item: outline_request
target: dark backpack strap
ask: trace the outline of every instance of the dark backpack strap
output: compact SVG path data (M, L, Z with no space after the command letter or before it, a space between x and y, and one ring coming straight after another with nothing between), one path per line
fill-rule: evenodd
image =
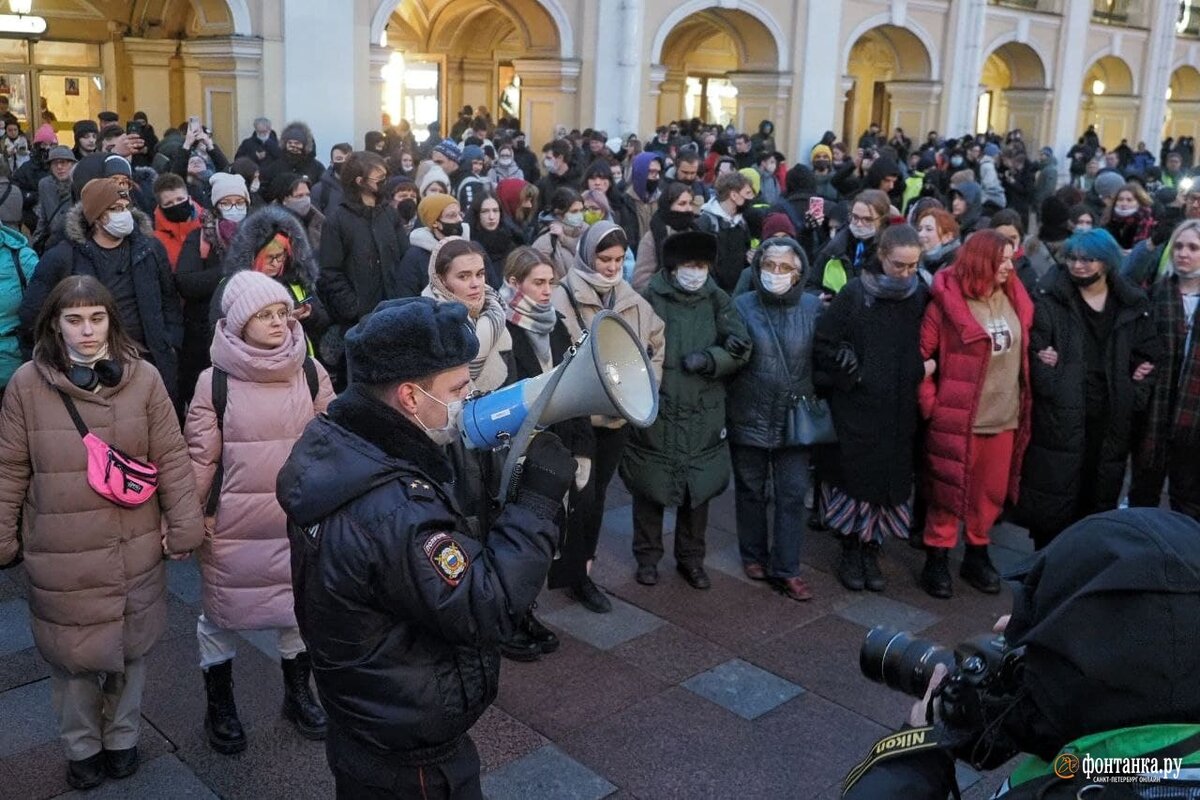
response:
M589 330L583 319L579 305L574 295L573 291L569 286L565 280L559 285L561 285L574 311L581 334Z
M73 400L64 392L60 389L56 389L81 438L87 435L89 431L78 412Z
M215 366L212 369L212 399L218 431L222 434L221 452L223 456L223 419L227 404L228 396L228 373ZM222 460L219 459L205 506L205 516L215 516L218 507L224 476Z
M18 250L15 248L8 248L11 259L21 287L22 294L23 296L28 287L28 280L23 271L18 256Z
M310 357L306 357L303 363L303 369L309 390L310 396L314 403L319 391L319 377L314 360Z

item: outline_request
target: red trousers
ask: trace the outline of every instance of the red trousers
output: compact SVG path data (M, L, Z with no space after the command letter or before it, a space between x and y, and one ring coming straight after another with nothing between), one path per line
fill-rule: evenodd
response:
M965 524L966 541L973 545L988 545L989 532L1003 510L1008 488L1015 434L1014 429L993 435L972 435L971 452L968 468L968 485L966 499L966 518L961 520L956 512L937 505L936 498L931 499L924 536L925 546L951 548L957 544L960 521Z

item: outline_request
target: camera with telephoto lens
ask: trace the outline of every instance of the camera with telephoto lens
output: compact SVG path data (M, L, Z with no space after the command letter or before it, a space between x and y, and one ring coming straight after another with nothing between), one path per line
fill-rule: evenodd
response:
M860 652L860 670L868 679L918 699L923 698L936 666L942 663L949 672L933 695L941 728L940 741L956 756L978 769L991 769L1003 763L1020 751L1005 732L1002 723L1006 714L1013 709L1021 694L1024 663L1024 648L1009 649L1002 635L996 634L973 637L951 649L917 637L911 633L878 625L868 633Z

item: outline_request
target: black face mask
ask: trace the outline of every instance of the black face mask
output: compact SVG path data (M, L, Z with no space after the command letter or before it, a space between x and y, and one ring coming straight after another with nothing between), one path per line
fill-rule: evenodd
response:
M463 232L463 224L460 222L451 223L443 222L438 222L443 237L462 236Z
M182 223L191 220L194 212L191 201L164 208L161 208L164 218L173 223Z
M657 189L659 185L659 180L655 179L651 180L649 178L646 182L646 191L647 195L652 195Z
M123 376L123 366L118 360L101 359L91 367L80 365L72 365L66 374L72 384L86 391L94 391L98 386L113 387L119 384Z
M813 162L813 168L815 172L826 172L830 170L831 166L831 162L824 159L818 159Z
M400 201L397 205L397 212L401 218L406 221L410 220L416 215L418 203L415 199L407 198Z
M675 231L688 230L694 226L695 215L688 211L683 211L669 210L662 213L663 222L670 228Z
M1071 282L1078 287L1087 287L1093 285L1105 277L1102 272L1098 272L1092 275L1083 277L1072 274L1069 275Z

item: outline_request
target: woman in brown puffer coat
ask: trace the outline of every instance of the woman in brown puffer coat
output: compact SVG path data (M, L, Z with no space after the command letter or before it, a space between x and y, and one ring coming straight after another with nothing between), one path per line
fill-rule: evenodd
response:
M274 630L277 634L285 687L283 713L306 738L324 739L327 718L312 696L309 684L311 665L295 619L286 518L275 497L276 476L307 424L335 398L327 372L307 355L305 334L295 314L292 294L284 285L262 273L244 270L230 277L221 296L221 313L210 350L213 367L201 373L184 428L200 497L208 498L205 542L200 551L203 611L196 627L207 698L206 731L212 749L224 754L238 753L247 746L232 692L232 664L240 630ZM219 394L218 369L225 385L223 409L213 398Z
M74 788L91 788L108 777L126 777L135 771L146 653L165 631L167 615L165 557L183 557L203 539L202 519L186 448L171 401L157 369L142 360L124 331L111 293L92 276L72 276L61 281L49 294L36 324L34 360L19 368L8 385L0 421L0 567L25 559L34 641L50 667L54 708L69 763L68 781ZM157 465L159 489L146 502L131 508L116 505L95 492L88 483L86 449L62 397L69 398L89 432L128 455Z

